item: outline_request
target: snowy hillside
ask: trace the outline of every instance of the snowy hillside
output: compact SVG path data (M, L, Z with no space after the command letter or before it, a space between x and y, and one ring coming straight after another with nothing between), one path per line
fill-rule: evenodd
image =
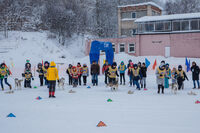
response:
M21 74L23 71L26 59L30 59L34 70L38 63L43 60L54 61L57 63L64 63L64 65L58 65L59 69L59 75L66 78L65 91L57 87L56 94L56 99L48 99L48 88L39 86L39 80L37 74L35 73L35 79L32 83L32 86L37 88L29 89L15 90L14 94L6 94L0 90L0 132L5 133L56 133L54 132L63 133L67 132L70 133L133 133L131 132L141 133L199 133L200 111L200 105L195 103L196 100L200 100L200 90L192 90L198 95L194 96L186 94L191 91L193 86L192 84L191 73L187 73L189 80L184 83L185 89L174 95L169 88L165 90L165 94L157 94L156 78L151 66L156 58L158 65L162 59L168 62L171 66L184 65L186 59L182 58L147 57L150 60L151 64L148 70L147 85L147 90L138 91L133 87L128 87L128 76L126 75L126 86L119 86L119 90L117 92L113 92L107 87L105 87L103 75L99 76L99 87L92 87L91 82L91 76L89 76L87 85L91 86L90 90L85 86L79 86L73 89L72 87L68 85L68 79L65 73L66 68L71 62L74 66L79 62L89 64L89 57L84 55L84 45L82 45L82 38L67 41L72 45L68 47L59 46L55 40L48 39L47 33L31 32L11 32L8 39L1 38L0 43L0 47L8 46L12 48L5 53L0 53L0 62L5 61L11 69L13 75L7 79L14 87L14 77L21 78ZM115 56L115 60L118 64L123 60L126 64L130 58L135 62L139 61L144 62L145 57L135 57L124 54L117 54ZM95 127L102 120L108 127ZM9 118L5 117L10 113L12 113L17 117L13 118ZM196 61L199 66L200 59L189 59L192 61ZM101 65L106 56L101 56L100 61ZM130 90L134 91L134 94L128 94L129 89ZM40 101L35 98L39 96L43 98ZM108 103L107 99L111 98L113 102ZM77 93L68 93L72 89ZM65 56L67 58L61 58L61 56ZM8 90L7 85L4 89Z

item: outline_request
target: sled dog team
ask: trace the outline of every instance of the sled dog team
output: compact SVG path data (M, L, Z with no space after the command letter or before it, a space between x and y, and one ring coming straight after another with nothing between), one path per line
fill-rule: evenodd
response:
M125 78L127 69L128 73L129 81L129 86L136 86L136 89L140 90L142 88L146 89L147 68L145 64L140 62L136 64L133 63L130 59L127 66L123 61L117 66L117 62L113 62L113 64L109 64L107 60L102 68L102 72L105 77L104 81L107 86L111 87L111 90L118 90L118 83L119 81L121 86L126 84ZM189 79L186 74L181 65L178 66L178 69L174 67L171 70L169 64L162 60L160 64L157 68L155 74L156 74L157 84L158 89L157 93L164 93L164 89L171 87L173 92L176 93L176 91L184 88L184 81ZM39 63L36 70L39 74L40 86L46 85L49 89L49 97L55 98L55 94L56 82L57 81L60 88L64 89L65 78L59 79L58 72L55 62L51 62L45 61L44 64ZM80 63L77 63L77 66L72 66L70 63L66 71L69 80L68 83L74 87L82 84L82 78L83 80L83 85L87 85L87 78L89 75L89 69L86 63L82 67ZM24 84L24 88L32 88L31 84L31 80L34 80L31 70L31 65L28 59L25 65L24 73L22 73L22 77L24 77ZM0 64L0 80L2 91L4 90L3 81L4 80L6 85L8 85L11 91L12 87L7 81L8 77L11 73L5 63ZM100 68L99 64L95 61L93 61L90 68L90 73L92 77L92 82L93 86L98 86L98 77L100 73ZM200 89L199 78L200 70L196 63L197 62L193 62L191 67L193 84L194 85L193 89L197 88ZM15 78L15 88L21 89L21 84L23 81L22 79ZM168 83L171 78L172 83L170 84ZM197 86L195 85L197 81ZM117 78L120 77L120 80Z

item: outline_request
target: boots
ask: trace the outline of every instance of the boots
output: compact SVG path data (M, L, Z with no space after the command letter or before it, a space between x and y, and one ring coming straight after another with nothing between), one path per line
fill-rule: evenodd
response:
M164 94L164 86L162 86L162 94Z
M55 92L52 92L52 98L57 98L55 96Z
M11 85L9 86L10 90L12 90L12 86Z
M49 94L49 98L53 97L52 96L50 91Z
M143 84L141 84L141 88L143 88Z
M4 91L4 88L2 88L2 91Z
M144 84L144 89L146 89L146 84Z
M157 92L159 95L160 91L160 85L158 85L158 92Z

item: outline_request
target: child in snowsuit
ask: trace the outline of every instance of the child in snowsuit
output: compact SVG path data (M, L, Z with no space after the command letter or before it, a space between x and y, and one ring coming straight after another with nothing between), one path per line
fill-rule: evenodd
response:
M88 68L86 64L84 64L82 70L83 82L85 86L87 82L87 77L89 76L89 72Z
M45 85L47 85L48 89L49 87L47 77L47 71L49 67L49 63L50 62L46 61L44 62L44 66L42 67L44 75Z
M134 67L132 62L131 62L128 68L128 72L129 78L130 82L129 80L130 86L132 86L132 78L131 71Z
M164 80L166 72L165 65L164 66L161 62L161 65L157 68L156 73L157 81L158 89L158 93L157 91L158 95L160 93L160 89L162 89L162 94L164 94Z
M134 85L136 85L137 89L140 90L139 80L141 76L142 78L140 69L137 64L136 65L135 63L133 68L131 68L131 70L130 74L132 78L130 79L132 79L131 84L132 87L132 83Z
M0 67L0 80L2 91L4 91L3 80L5 81L5 84L9 86L10 90L12 89L12 86L7 82L7 78L10 74L10 72L6 66L5 62L4 64L3 62Z
M200 70L198 66L197 67L196 62L192 62L192 66L191 69L192 73L192 77L194 88L193 89L197 88L196 87L196 83L194 82L197 82L198 89L200 89L199 76Z
M120 73L120 85L122 85L122 80L123 78L123 82L125 86L125 72L127 68L123 61L122 61L120 65L118 66L118 70Z
M133 68L133 65L132 60L129 60L127 66L129 79L129 84L131 82L130 69L129 69L131 66L131 64Z
M165 66L166 72L165 77L165 81L164 86L165 88L169 88L169 80L171 77L171 68L170 70L169 65L168 62Z
M104 81L106 85L108 82L109 78L107 73L106 73L108 68L111 66L109 65L107 60L106 59L105 63L102 68L102 74L106 75L105 76L105 81Z
M72 65L70 63L69 66L66 72L68 75L69 81L69 85L72 85L72 75L71 77Z
M188 81L188 78L186 74L182 69L182 67L180 64L178 67L177 74L177 79L178 87L179 91L181 88L184 89L182 87L183 83L185 80L186 78Z
M81 87L81 82L82 72L82 68L80 63L78 63L77 66L78 76L79 74L78 78L78 82Z
M98 75L100 74L100 70L99 63L98 65L96 61L93 61L91 67L91 71L90 72L92 76L92 83L94 87L95 85L98 86Z
M143 88L143 86L145 90L146 88L146 82L147 72L147 68L145 63L142 63L141 70L140 68L142 77L141 82L141 88Z
M71 73L72 79L72 83L73 87L77 87L78 83L79 73L75 65L74 67L73 65Z
M174 67L171 72L172 86L173 89L174 87L174 86L177 82L177 71L175 67Z
M59 81L59 79L58 70L57 70L55 62L52 61L50 64L50 66L47 71L47 79L49 83L49 98L55 98L55 94L56 84L56 79L58 83Z
M40 62L38 65L38 69L36 70L39 74L40 82L40 86L43 86L44 76L44 72L42 66L42 64Z
M117 66L116 62L113 62L112 66L109 67L106 71L107 75L108 73L109 79L109 83L112 84L116 84L116 76L119 77L117 70Z
M32 88L31 84L31 80L35 80L34 79L30 70L26 70L26 71L23 75L22 73L22 77L25 77L24 84L24 88L28 88L26 87L31 88Z

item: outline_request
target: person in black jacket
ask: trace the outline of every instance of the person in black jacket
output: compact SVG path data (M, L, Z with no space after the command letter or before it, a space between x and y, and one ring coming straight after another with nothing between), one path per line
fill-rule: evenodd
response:
M180 64L178 67L177 74L177 79L178 87L179 91L181 88L184 89L182 87L183 83L185 80L186 78L188 81L188 78L186 74L182 69L182 67Z
M38 69L36 70L39 74L40 82L40 86L43 86L44 74L43 68L42 67L42 63L39 63L38 65Z
M198 66L197 67L196 62L192 62L192 67L191 68L192 74L192 78L194 86L193 90L194 89L196 88L196 85L195 80L197 82L198 88L199 89L200 89L199 78L200 70Z
M146 82L147 72L147 68L145 63L142 63L141 70L142 79L141 80L141 88L145 87L143 88L146 89Z
M96 61L93 61L92 65L91 66L91 72L90 70L92 77L92 82L94 87L95 85L98 86L98 75L100 74L100 70L99 63L98 65Z
M68 74L69 81L69 85L72 85L72 78L71 74L72 66L70 63L69 66L67 70L66 71L67 75Z

